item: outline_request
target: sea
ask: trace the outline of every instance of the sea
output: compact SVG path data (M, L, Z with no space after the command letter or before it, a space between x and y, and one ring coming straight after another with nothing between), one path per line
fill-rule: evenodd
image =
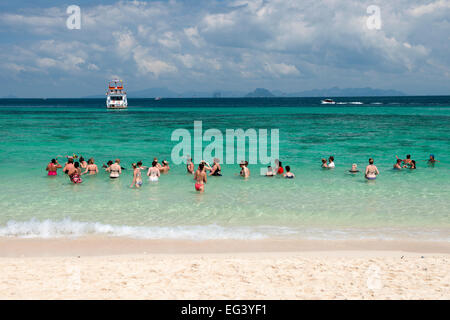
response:
M335 97L336 105L322 105L319 98L249 98L129 99L128 110L106 110L104 99L0 99L0 238L71 238L97 236L145 239L176 239L199 240L226 239L254 240L265 239L357 240L361 239L450 241L450 96L398 97ZM193 134L195 121L201 121L203 133L210 128L225 135L226 130L248 129L278 131L279 159L284 166L289 165L296 178L266 177L260 173L267 163L250 164L250 179L239 177L239 159L222 165L222 177L209 177L204 194L196 192L192 175L187 174L185 164L175 164L171 152L179 142L171 139L175 130L184 129ZM51 159L57 157L64 164L66 154L94 158L101 172L94 176L83 175L82 184L74 185L60 169L56 177L48 177L45 168ZM150 183L145 175L142 189L130 188L133 170L130 165L140 160L148 167L154 158L169 161L171 170L156 183ZM111 179L101 167L105 162L119 158L125 170L119 179ZM408 153L417 164L417 169L392 170L397 157L404 158ZM380 172L376 181L367 181L362 172L372 157ZM335 157L335 169L327 170L321 169L321 158ZM427 163L431 153L439 161L433 167ZM354 162L361 173L352 174L348 172ZM250 139L245 146L249 149Z

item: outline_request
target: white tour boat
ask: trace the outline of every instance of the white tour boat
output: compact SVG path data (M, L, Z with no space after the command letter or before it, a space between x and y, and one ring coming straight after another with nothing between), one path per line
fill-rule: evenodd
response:
M336 104L336 102L334 100L330 99L326 98L328 99L321 100L321 104Z
M112 80L109 82L106 101L106 105L108 109L126 109L128 105L126 92L124 91L123 82L122 80Z

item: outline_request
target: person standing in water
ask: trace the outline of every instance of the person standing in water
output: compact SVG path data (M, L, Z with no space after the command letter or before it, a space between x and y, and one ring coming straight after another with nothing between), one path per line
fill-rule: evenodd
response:
M194 175L195 185L195 189L200 192L204 192L205 190L205 185L207 182L207 175L204 168L205 166L203 162L201 163L200 163L197 170Z
M133 180L131 185L130 188L132 188L135 186L136 188L140 188L141 187L143 183L141 175L141 169L134 163L132 164L133 172Z
M149 181L153 182L157 182L159 179L160 175L160 171L157 166L157 160L154 160L152 163L152 167L149 168L147 174L148 178L149 176Z
M52 159L48 165L47 164L46 171L48 171L48 176L56 176L57 174L57 170L58 168L62 168L62 166L58 163L57 158L56 159Z
M441 161L436 160L434 154L430 154L429 160L427 160L428 165L434 166L436 162L440 162Z
M291 170L290 166L286 166L285 168L286 170L286 174L285 172L283 176L288 179L292 179L296 177L295 176L292 172L289 171Z
M240 166L241 169L240 174L242 177L247 178L250 176L250 171L247 166L248 166L248 162L246 161L241 161ZM280 164L281 166L281 161Z
M322 163L321 167L324 168L328 169L328 167L327 160L324 158L321 159Z
M265 175L267 177L273 177L274 175L274 173L271 166L268 166L267 169L267 171Z
M192 158L189 158L187 161L186 165L187 173L192 174L194 174L194 163L192 162Z
M83 156L80 156L79 160L80 166L82 169L86 169L88 165L88 164L85 160Z
M79 163L80 162L75 162L72 169L69 170L68 175L72 183L77 184L82 183L81 174L81 169Z
M67 174L69 174L69 172L73 172L74 166L74 162L73 158L68 158L68 160L63 169L63 172Z
M365 173L365 178L368 180L375 180L379 172L377 168L374 164L374 160L371 158L369 158L369 164L366 168Z
M402 159L397 158L397 160L393 167L394 170L400 170L402 169L401 162L402 164Z
M328 168L333 169L331 168L335 168L334 159L333 155L332 157L331 155L328 160L329 161L328 166Z
M221 171L221 167L219 163L220 162L218 158L214 158L213 163L213 165L209 174L211 176L222 176Z
M115 179L119 177L122 172L122 169L120 165L120 159L116 159L115 161L116 162L112 164L107 168L105 170L110 173L110 177L111 179Z
M280 161L278 161L278 167L276 173L276 174L281 175L284 173L284 169L282 165L282 162ZM246 162L248 166L248 162L246 160Z
M89 173L89 175L94 175L98 173L98 168L96 164L94 162L94 158L90 158L88 161L88 164L85 171L81 174L83 175Z
M168 173L170 169L168 161L164 160L162 162L163 166L159 169L161 173L167 174Z

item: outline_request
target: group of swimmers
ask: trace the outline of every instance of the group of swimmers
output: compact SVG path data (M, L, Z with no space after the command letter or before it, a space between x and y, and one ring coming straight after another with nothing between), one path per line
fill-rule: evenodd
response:
M394 170L400 170L405 168L414 170L416 167L416 161L411 159L411 154L407 154L405 159L401 159L396 155L397 160L393 167ZM371 158L369 158L369 164L365 170L365 178L369 180L375 180L379 172L378 168L374 164L374 160ZM327 159L323 158L321 167L326 169L335 168L334 160L334 156L330 156L327 164ZM434 166L435 163L441 161L436 160L434 155L430 154L429 160L425 160L429 165ZM353 174L360 172L357 168L357 164L352 164L352 168L348 171Z
M77 184L82 183L82 176L85 174L94 175L99 172L98 166L94 163L94 158L90 158L87 162L82 156L79 157L75 154L71 156L66 156L67 161L63 167L58 161L59 156L51 160L46 167L49 176L56 176L58 168L63 168L63 172L67 175L72 183ZM186 165L187 173L194 175L195 189L200 192L204 192L207 181L207 176L222 176L222 172L219 158L213 158L213 166L202 160L199 164L196 170L191 158L189 157ZM168 161L163 160L161 165L155 157L150 168L143 165L142 161L132 164L133 174L133 179L130 187L140 188L143 184L141 171L145 170L150 182L157 182L162 174L167 174L170 169ZM295 178L295 174L291 172L290 166L283 167L282 162L277 159L275 162L275 168L267 167L266 177L281 176L287 179L291 179ZM101 167L108 173L111 179L117 179L125 169L120 164L120 159L116 159L113 163L112 159ZM416 164L415 160L411 160L411 155L408 154L405 159L401 159L397 156L397 160L394 166L394 170L400 170L404 168L412 169L416 169ZM371 157L364 173L367 180L375 180L379 172L378 168L374 165L374 161ZM239 165L240 169L239 175L244 178L250 178L250 171L248 167L248 161L241 161ZM325 169L331 169L335 168L334 157L331 156L327 159L323 158L321 167ZM432 153L427 161L431 166L438 162ZM348 172L355 174L360 172L355 163Z

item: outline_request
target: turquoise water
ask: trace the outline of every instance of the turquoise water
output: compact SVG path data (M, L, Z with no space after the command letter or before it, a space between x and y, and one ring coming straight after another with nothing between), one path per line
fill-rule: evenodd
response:
M45 237L76 236L96 234L143 238L232 239L288 238L339 239L358 238L400 238L450 241L450 97L374 97L370 98L335 98L344 104L323 107L316 98L227 99L165 99L158 101L142 99L129 99L129 110L107 111L102 100L14 100L0 99L0 236L17 237ZM280 159L284 165L290 165L297 178L293 180L261 177L258 170L266 165L250 165L251 177L245 181L238 176L239 165L222 165L223 178L209 177L205 194L196 194L191 176L186 175L185 165L172 165L170 174L162 176L158 184L151 184L145 179L142 189L129 189L132 178L131 163L140 160L149 165L154 156L171 161L171 150L178 143L171 141L171 133L179 127L193 131L193 123L198 120L203 121L203 129L216 128L225 133L225 129L280 129ZM58 177L46 177L45 167L52 157L74 153L95 158L98 165L118 157L127 169L118 180L111 181L103 171L98 176L84 176L82 185L73 185L60 171ZM376 182L366 182L362 174L351 175L346 172L355 162L362 171L372 156L381 173ZM417 162L418 170L392 171L396 155L403 157L409 152ZM320 167L320 159L334 154L336 169L323 171ZM440 162L434 167L428 167L425 161L432 152Z

